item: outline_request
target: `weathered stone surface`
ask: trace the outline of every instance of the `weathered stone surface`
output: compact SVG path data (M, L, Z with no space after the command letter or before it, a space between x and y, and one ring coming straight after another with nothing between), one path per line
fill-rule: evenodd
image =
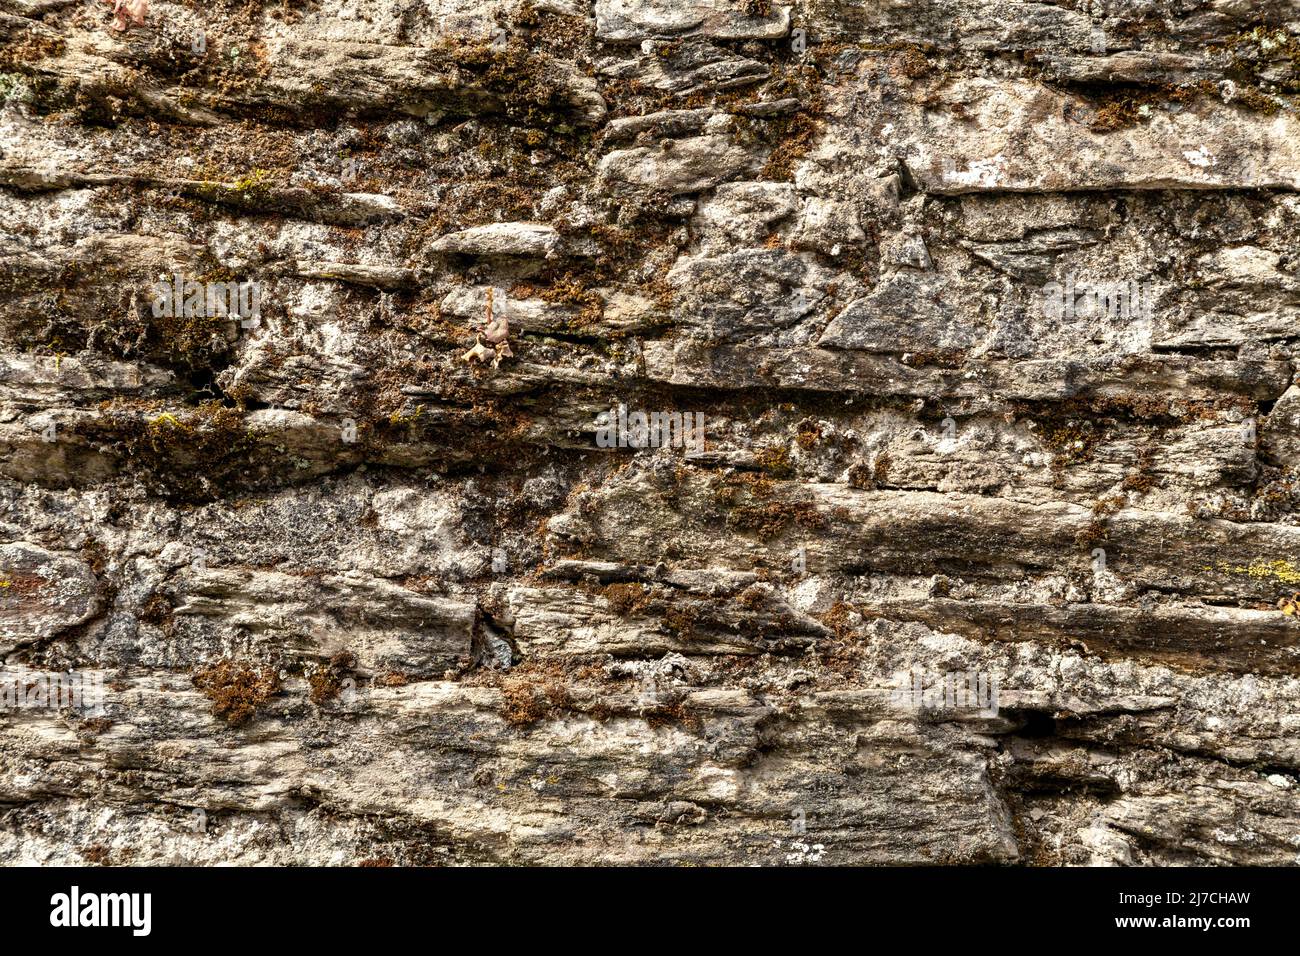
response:
M771 234L775 224L793 215L796 209L797 196L794 186L788 183L740 182L720 185L700 203L693 223L703 244L727 251L739 245L758 245Z
M723 0L688 0L682 3L671 0L597 0L595 7L598 37L610 41L640 40L649 37L704 36L717 39L769 39L784 36L789 30L791 7L787 5L772 5L768 11L751 13Z
M25 645L49 638L92 617L99 606L96 578L85 562L69 555L61 555L24 542L11 542L0 545L0 639L6 654Z
M599 167L601 178L613 185L625 184L657 190L673 195L699 192L736 178L747 172L755 172L760 164L758 154L726 135L708 135L677 140L668 140L656 147L642 147L613 151L601 159Z
M16 0L0 15L0 735L0 864L847 864L1288 865L1300 861L1300 56L1300 27L1290 0L1119 3L572 0L254 4L238 11L152 3L143 25L112 30L112 5ZM180 277L206 287L258 282L260 314L157 309L157 283ZM996 679L997 702L911 698L912 676ZM30 693L56 672L104 688L99 707Z
M684 97L703 92L733 90L759 83L771 75L771 69L761 61L738 55L706 41L660 42L648 41L642 47L642 54L632 59L610 58L601 63L600 73L611 78L635 81L658 91Z
M467 229L441 237L430 246L431 251L481 256L519 256L535 258L549 258L555 256L559 243L558 236L554 228L544 224L528 223L497 223Z
M698 328L703 338L753 341L761 333L786 328L810 316L824 295L813 286L819 270L798 256L786 252L760 249L734 252L716 257L680 258L666 278L677 291L681 325Z
M828 325L819 340L819 345L828 348L851 348L891 353L900 351L929 350L967 350L974 344L970 327L955 320L954 309L943 301L944 284L933 277L910 273L892 273L884 276L868 296L850 303Z
M1175 111L1151 110L1150 118L1121 137L1093 131L1070 115L1086 108L1083 104L1037 85L980 80L961 81L939 92L933 105L904 116L885 141L927 191L946 195L982 191L1042 192L1130 189L1300 189L1300 121L1286 112L1272 117L1202 100Z

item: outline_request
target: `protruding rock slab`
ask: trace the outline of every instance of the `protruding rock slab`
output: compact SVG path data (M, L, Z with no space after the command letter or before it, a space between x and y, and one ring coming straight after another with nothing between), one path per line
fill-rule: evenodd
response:
M607 41L636 41L658 37L704 36L722 40L773 39L785 36L790 30L791 6L771 4L767 13L746 13L745 4L726 0L596 0L597 37Z
M1152 108L1148 118L1120 131L1094 132L1088 126L1089 105L1077 98L1030 82L963 78L937 92L934 101L903 116L885 138L923 190L941 194L984 192L1063 192L1138 189L1300 189L1300 120L1288 113L1269 115L1205 101L1193 102L1175 112Z
M89 620L99 610L98 582L88 563L76 557L58 553L24 542L0 543L0 654L5 654L22 645L49 638L71 627Z

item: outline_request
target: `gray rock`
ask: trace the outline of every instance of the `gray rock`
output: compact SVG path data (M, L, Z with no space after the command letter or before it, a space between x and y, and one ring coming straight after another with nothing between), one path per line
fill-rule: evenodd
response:
M791 6L773 4L769 13L752 15L724 0L689 0L685 3L668 0L596 0L595 9L598 37L610 42L640 40L651 37L703 36L726 40L749 39L770 39L784 36L790 31Z
M737 55L706 41L669 42L645 41L638 56L631 59L611 59L602 63L599 70L603 75L618 79L631 80L660 92L684 97L703 92L736 90L762 82L772 74L770 68L759 60Z
M153 3L144 26L110 31L111 6L14 0L0 24L0 717L0 864L235 865L1293 865L1300 818L1300 385L1300 142L1292 1L1101 5L962 0L792 5L714 1L434 0L220 10ZM197 282L261 282L261 323L248 328L224 314L153 314L152 283L178 272ZM102 707L39 692L56 675L103 689ZM617 424L655 422L649 448L620 443ZM210 37L205 67L186 53L196 30Z
M1202 101L1174 113L1154 109L1139 123L1121 133L1094 132L1065 116L1084 107L1066 96L1024 83L971 80L959 82L941 95L942 106L906 118L887 142L928 191L943 194L978 192L1046 192L1119 189L1299 189L1296 120L1284 115L1275 119Z
M86 562L69 555L55 553L25 542L0 543L0 632L1 652L8 654L25 645L49 638L94 616L100 606L98 582Z
M886 275L869 295L846 306L830 323L820 337L819 345L826 348L848 348L882 352L950 350L967 350L975 340L968 325L956 320L956 311L944 301L946 284L935 278L900 272Z
M672 196L703 191L748 173L756 172L761 164L759 154L724 133L680 139L668 139L654 147L641 147L613 151L601 159L598 168L601 179L613 187L622 184L662 191Z
M517 256L531 258L555 258L561 242L555 228L545 224L516 222L518 223L496 223L474 227L443 236L429 246L432 252L455 253L476 256Z

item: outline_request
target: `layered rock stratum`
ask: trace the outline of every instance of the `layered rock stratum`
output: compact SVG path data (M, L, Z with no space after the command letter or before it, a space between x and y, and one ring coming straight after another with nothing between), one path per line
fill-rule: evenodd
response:
M1300 5L1284 0L809 0L791 5L763 0L244 0L3 0L0 11L0 677L25 688L56 672L103 682L100 708L9 698L0 715L0 862L11 864L1292 864L1300 860L1300 351ZM703 415L702 435L631 448L597 440L617 411ZM257 286L257 316L156 307L171 282ZM996 706L958 696L910 707L909 676L997 683Z

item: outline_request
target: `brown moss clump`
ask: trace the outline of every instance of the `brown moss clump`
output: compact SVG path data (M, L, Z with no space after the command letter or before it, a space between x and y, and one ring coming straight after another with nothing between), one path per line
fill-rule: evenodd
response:
M642 709L641 715L651 727L678 725L695 733L703 731L703 722L700 716L690 711L686 706L684 693L673 694L673 698Z
M593 44L595 32L594 22L585 17L549 12L539 12L527 6L519 12L517 23L533 29L532 38L554 55L570 60L579 60Z
M873 490L877 487L874 477L873 467L865 463L857 463L850 468L847 477L849 486L860 490Z
M1121 495L1114 495L1108 497L1100 498L1093 503L1092 510L1095 516L1108 517L1117 513L1128 504L1125 496Z
M770 91L773 98L789 97L799 99L803 104L801 110L790 116L766 121L762 128L762 138L774 145L761 174L764 179L787 180L792 177L795 166L810 150L822 132L823 124L819 118L823 110L822 79L816 68L808 66L790 68L777 78Z
M501 688L504 700L503 717L514 727L527 727L551 716L557 711L571 708L572 703L565 681L563 669L559 665L523 664L502 681Z
M1151 107L1173 102L1185 103L1205 93L1214 91L1213 84L1203 84L1181 87L1165 84L1153 89L1126 90L1116 93L1108 93L1102 101L1089 125L1092 131L1102 133L1127 128L1136 124L1144 117L1144 107L1148 112Z
M254 717L258 708L280 693L282 684L275 669L267 666L256 669L246 664L226 659L193 674L192 683L213 702L213 715L224 719L230 727L243 726Z
M806 419L797 425L796 441L800 448L806 451L810 451L822 437L822 430L819 424L810 419Z
M105 866L110 865L110 853L109 849L100 844L96 844L87 847L79 851L80 855L91 864L96 865Z
M1069 464L1088 460L1102 438L1092 422L1065 421L1067 422L1049 422L1040 433L1041 440L1046 448L1051 451L1053 457L1051 465L1053 472L1060 473Z
M1281 108L1276 101L1253 86L1246 85L1239 88L1233 102L1253 111L1267 115L1277 114Z
M17 72L28 64L61 56L66 49L66 42L60 37L44 33L38 33L34 27L20 34L17 38L9 40L0 51L0 70Z
M524 286L546 301L576 309L576 315L567 322L571 331L577 333L603 316L605 303L598 289L616 285L635 291L667 308L673 294L664 277L678 253L674 239L675 221L664 217L672 200L666 193L648 192L634 204L623 205L618 211L619 224L600 222L579 227L563 217L554 221L555 228L562 236L597 242L597 250L579 266L556 266L544 269ZM618 338L628 333L621 331L604 334L606 338Z
M649 596L644 585L639 583L617 583L608 586L604 589L603 594L611 609L621 617L626 617L643 609L649 602Z
M689 638L693 636L701 621L701 614L697 608L688 606L683 608L671 608L666 611L663 617L664 624L673 635L682 638Z
M900 49L889 66L890 73L911 79L918 78L927 74L933 69L932 64L924 49L914 44L909 44Z
M735 509L727 518L728 526L737 530L754 532L763 542L779 537L792 523L807 532L823 532L828 525L825 518L811 502L784 502L778 501L759 505L743 505Z
M963 366L967 358L966 353L960 350L950 349L932 349L906 353L900 358L901 363L914 368L933 366L948 369L957 369Z
M142 622L161 627L170 624L173 618L173 608L169 601L160 594L154 594L145 602L137 618Z
M779 479L787 479L793 477L794 469L791 463L788 450L783 447L770 447L759 450L755 455L756 462L762 469L773 477Z
M1130 99L1113 99L1108 101L1098 110L1090 125L1090 129L1095 132L1108 132L1126 128L1135 124L1140 114L1141 102Z
M357 662L355 655L351 652L344 650L333 655L327 663L312 671L307 677L310 690L310 700L319 706L337 697L341 690L344 681L352 674Z
M1107 540L1107 523L1103 516L1095 516L1088 525L1075 535L1076 544L1086 549Z
M718 510L711 514L714 520L724 520L727 526L736 530L756 532L761 540L767 541L778 536L792 523L807 531L815 532L824 530L827 526L826 519L810 501L791 501L773 500L775 489L771 479L765 476L740 472L715 481L711 488L713 501Z
M149 484L150 490L166 497L190 501L209 501L226 491L225 486L245 479L255 456L266 454L266 448L245 428L243 412L214 401L192 408L180 408L155 414L123 401L104 406L101 416L76 425L77 433L94 444L106 444L119 454L123 462Z
M1201 414L1197 403L1185 402L1175 409L1168 400L1158 394L1093 395L1073 398L1059 402L1041 403L1018 401L1012 403L1012 410L1017 418L1023 417L1043 421L1054 427L1065 424L1075 417L1100 417L1150 422L1163 422L1176 423L1190 420Z
M1088 548L1107 539L1109 518L1116 514L1129 503L1125 495L1114 495L1097 499L1092 506L1092 518L1088 525L1074 536L1078 545Z
M821 622L831 629L839 640L846 640L853 637L855 629L851 619L856 610L852 605L843 601L837 601L829 610L818 616Z
M888 481L890 470L892 463L891 457L882 452L877 457L873 466L873 478L877 485L883 485Z
M740 473L728 476L713 488L714 497L717 504L724 507L730 507L736 504L746 492L755 498L769 498L775 489L771 480L763 476L746 473Z
M1161 483L1155 476L1140 470L1126 476L1123 480L1121 486L1125 490L1140 494L1144 494Z
M822 122L801 111L788 118L770 121L770 135L776 138L776 143L761 173L762 178L781 181L792 179L795 165L809 152L822 129Z
M1300 92L1300 39L1289 34L1284 30L1258 26L1249 31L1237 34L1229 39L1226 50L1229 61L1229 73L1237 84L1237 94L1233 102L1271 115L1279 111L1278 101L1259 90L1261 74L1267 71L1275 75L1280 90L1292 93Z
M573 133L568 115L572 109L565 87L556 80L554 62L547 56L534 54L518 39L510 38L503 47L482 43L465 42L463 38L449 38L445 47L439 51L455 66L465 68L477 74L485 89L499 97L506 116L516 122L549 129L561 135Z
M78 732L84 734L92 736L97 736L106 732L110 729L114 721L110 718L102 716L84 719L78 726Z
M600 295L587 285L583 277L570 271L563 274L548 285L535 290L538 297L549 303L577 308L577 313L570 324L576 329L599 322L603 316L604 301Z

